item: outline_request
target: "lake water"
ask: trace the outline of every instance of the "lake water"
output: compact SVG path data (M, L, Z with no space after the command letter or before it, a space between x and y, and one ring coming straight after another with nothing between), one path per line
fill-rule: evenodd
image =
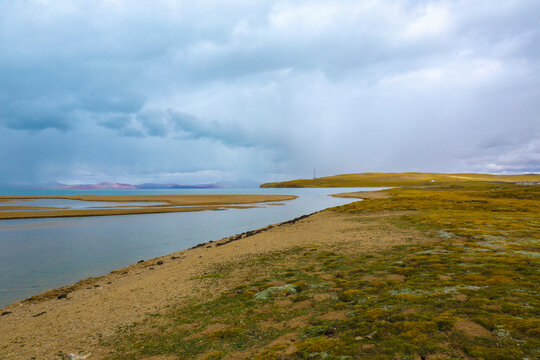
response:
M189 248L199 243L215 240L315 212L326 208L345 204L356 200L332 197L326 195L343 192L372 190L381 188L335 188L255 189L189 189L167 190L32 191L24 192L1 191L0 195L30 195L123 194L290 194L299 196L296 200L285 201L283 206L267 206L259 203L257 208L191 212L70 218L8 220L0 220L0 307L49 289L67 285L88 277L104 275L112 270L132 264L142 259L149 259ZM30 206L32 202L21 204ZM79 206L70 202L69 206Z

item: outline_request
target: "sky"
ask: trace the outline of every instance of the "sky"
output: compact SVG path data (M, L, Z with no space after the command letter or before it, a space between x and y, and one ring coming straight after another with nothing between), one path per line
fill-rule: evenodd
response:
M243 179L263 182L312 177L315 168L318 176L371 171L399 172L404 171L515 173L540 172L540 2L536 0L439 0L270 1L72 0L0 0L0 183L36 183L54 181L69 183L120 182L199 183Z

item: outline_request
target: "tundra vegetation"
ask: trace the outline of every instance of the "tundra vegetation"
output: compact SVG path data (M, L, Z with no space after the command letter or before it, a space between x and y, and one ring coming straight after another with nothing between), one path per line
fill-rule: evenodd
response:
M327 210L350 217L352 222L372 221L373 215L384 214L380 219L395 228L416 228L426 235L429 241L415 241L376 253L357 250L345 242L326 246L295 247L286 251L262 254L233 263L221 264L199 278L208 285L198 297L148 315L145 320L119 329L115 336L102 340L102 345L111 349L110 357L114 359L175 358L225 359L230 358L287 359L540 359L539 236L540 186L485 182L456 182L387 190L387 197L370 199ZM229 285L226 291L212 295L212 287L222 283ZM250 268L250 278L236 276L238 268Z
M301 179L281 182L267 183L261 185L262 188L271 187L286 188L293 187L378 187L383 186L388 187L433 185L434 183L443 184L451 184L457 182L471 182L475 181L498 182L507 182L514 183L518 182L529 183L540 183L540 174L508 175L500 175L469 173L456 173L452 174L440 173L428 173L410 172L408 173L362 173L346 174L310 179Z

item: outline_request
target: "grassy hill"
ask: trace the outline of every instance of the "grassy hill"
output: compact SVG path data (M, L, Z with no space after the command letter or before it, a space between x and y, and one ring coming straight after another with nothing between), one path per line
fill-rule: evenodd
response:
M366 173L346 174L324 177L313 179L302 179L280 182L274 182L262 184L261 188L284 188L307 187L367 187L390 186L412 186L438 184L442 183L469 182L476 181L499 182L511 183L528 182L540 182L540 174L502 175L467 173L457 173L453 174L439 173L429 173L410 172L406 173Z

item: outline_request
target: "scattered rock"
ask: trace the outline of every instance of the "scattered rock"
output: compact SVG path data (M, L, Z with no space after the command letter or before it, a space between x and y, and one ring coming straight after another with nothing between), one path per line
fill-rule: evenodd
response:
M67 298L67 294L65 293L63 293L59 295L58 294L57 299L63 299Z
M44 312L41 312L37 314L33 315L33 317L38 317L46 313L46 311L42 311Z
M98 284L97 284L96 285L95 283L94 288L98 288L102 286Z
M10 311L3 311L0 315L0 316L4 316L13 313Z
M203 247L208 244L206 243L200 243L190 248L191 249L193 249Z
M226 240L221 242L216 243L216 247L222 246L232 242L264 232L269 230L275 227L280 227L286 225L293 224L310 216L316 213L304 215L294 219L280 223L276 225L270 225L264 228L249 231L230 237ZM200 244L194 247L202 246L206 244Z
M444 230L440 230L438 234L439 236L440 237L444 239L449 239L453 237L454 235Z
M171 259L172 260L180 259L180 257L174 256L172 256Z
M88 358L91 354L82 355L78 355L70 353L68 356L70 360L83 360Z
M366 338L370 339L374 338L373 337L377 332L377 330L376 330L371 333L367 335L366 334Z
M150 267L149 270L154 270L154 268L152 267Z
M297 293L297 288L295 285L291 284L286 284L288 285L270 287L255 294L254 297L255 300L267 300L271 295L272 294L278 291L284 291L288 295L293 295Z
M145 260L140 260L136 263L143 263L144 261Z
M157 265L162 265L163 263L162 259L161 261L160 259L158 262L157 260Z
M362 340L366 338L368 339L372 339L373 337L377 332L377 330L376 330L371 333L367 335L363 336L359 336L355 337L355 340Z
M499 325L497 325L496 328L496 330L494 330L494 333L497 337L507 339L512 339L510 332Z

